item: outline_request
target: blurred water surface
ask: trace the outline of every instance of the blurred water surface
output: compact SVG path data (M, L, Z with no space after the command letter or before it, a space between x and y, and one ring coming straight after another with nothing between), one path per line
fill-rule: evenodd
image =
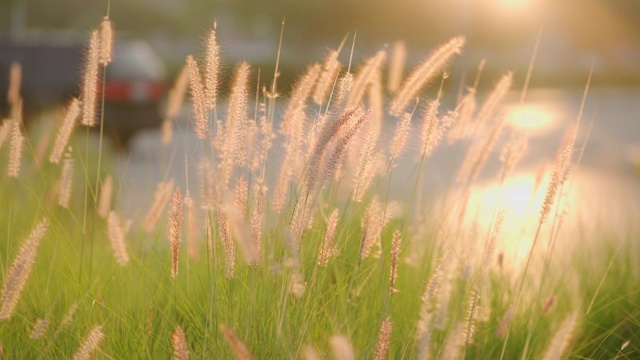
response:
M563 219L566 228L585 232L591 227L605 228L607 233L625 236L633 226L640 224L640 88L597 88L589 90L580 127L571 176L564 189L562 211L566 213ZM509 95L502 109L506 117L507 127L496 145L480 178L472 185L467 220L481 224L489 224L497 209L502 206L506 207L505 230L512 238L519 238L537 224L541 205L557 151L565 131L578 116L583 89L531 89L523 103L519 103L520 94L516 92ZM204 155L202 142L197 140L191 126L192 118L190 108L186 105L180 119L175 123L173 142L168 146L162 144L160 130L143 132L134 139L130 152L118 154L116 162L120 206L127 217L141 218L152 202L157 182L173 177L179 186L197 197L199 192L196 171L197 161ZM438 203L452 204L458 201L454 185L458 166L469 143L463 141L449 145L444 141L426 162L419 195L426 200L414 205L415 218L434 216L439 210ZM405 201L414 201L413 187L416 171L416 152L421 146L415 138L410 140L399 164L392 172L390 198ZM497 179L500 168L499 154L513 129L519 129L529 135L528 149L512 175L501 187ZM387 144L394 130L394 120L388 119L383 132L382 143ZM271 156L278 156L280 144L276 139ZM286 99L280 99L279 111L283 110ZM513 246L526 249L526 241ZM279 167L278 160L269 163ZM280 169L270 168L272 174ZM224 108L218 114L224 117Z

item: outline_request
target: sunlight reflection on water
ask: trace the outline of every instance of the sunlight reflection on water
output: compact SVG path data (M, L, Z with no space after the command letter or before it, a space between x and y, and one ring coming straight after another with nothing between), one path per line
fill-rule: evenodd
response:
M525 104L517 105L507 106L505 110L505 118L506 124L514 128L526 131L531 135L536 135L548 132L554 130L557 126L561 110L554 106L542 104Z
M504 209L504 219L498 240L498 251L504 253L506 259L510 262L517 263L527 257L540 216L540 210L544 200L546 184L537 184L536 174L532 172L523 172L514 176L502 185L496 182L481 184L472 188L468 202L469 214L468 219L477 223L486 233L493 224L495 213L498 209ZM488 212L487 209L494 209Z
M545 251L551 238L556 238L554 258L568 256L581 246L593 245L597 242L614 246L625 239L634 239L640 228L640 157L632 150L640 148L637 115L640 111L639 90L593 89L588 96L573 159L570 175L563 188L559 211L562 221L557 235L550 235L555 226L553 215L543 224L536 248L537 252ZM541 90L532 91L524 104L519 105L517 93L505 106L505 123L511 130L521 131L529 136L530 140L527 152L515 172L501 187L496 175L502 166L498 159L507 134L496 145L481 179L470 188L465 219L459 227L454 216L450 220L456 228L478 228L476 237L473 232L465 234L461 246L468 246L470 241L477 241L476 248L483 249L498 209L504 205L505 215L503 228L499 237L497 252L503 253L505 261L517 266L522 265L530 250L540 219L540 212L555 159L555 155L569 124L574 122L579 111L581 91ZM453 204L459 208L461 204L444 196L441 201L444 208ZM441 162L433 161L433 166L451 163L450 153L444 155ZM582 147L586 144L585 152L581 155ZM434 191L435 198L441 197ZM453 198L463 197L459 194Z
M478 225L477 235L486 234L499 207L505 206L504 228L498 242L497 252L503 252L505 261L519 264L527 256L540 216L540 210L555 156L565 130L578 114L582 90L539 89L530 91L524 104L518 105L519 94L513 94L504 107L507 127L489 157L486 168L471 188L466 224ZM581 147L588 129L593 126L581 163L572 172L563 196L564 218L557 247L565 252L588 241L612 241L629 237L640 225L640 177L636 166L640 166L640 157L629 150L640 149L640 125L636 114L640 113L640 89L593 89L587 100L577 148ZM132 154L118 159L121 206L129 217L141 216L147 210L157 183L160 179L173 177L183 189L188 183L196 194L198 185L195 166L203 151L188 124L190 116L186 110L171 148L162 147L160 131L149 131L135 139ZM420 220L428 219L431 233L437 233L440 225L431 210L445 209L460 205L459 195L447 194L456 188L455 174L469 142L465 140L452 144L443 143L425 163L424 183L417 195L412 192L415 176L415 151L421 148L417 131L392 176L389 199L412 202L418 197L425 199L416 203L415 211ZM500 191L497 175L501 168L500 151L509 139L511 130L522 131L530 137L529 145L522 160ZM545 250L552 224L550 220L545 226L537 250ZM388 121L381 144L387 145L395 127L394 121ZM447 219L455 230L467 230L468 226L458 226L454 215ZM477 250L482 250L487 236L475 236ZM269 171L279 171L279 165L275 165ZM185 171L187 157L190 176ZM280 144L276 142L273 149L280 149Z
M633 226L640 224L640 190L636 183L617 174L605 173L592 168L576 169L562 189L560 197L555 200L551 216L543 225L536 251L544 250L551 238L552 229L559 229L555 250L571 252L577 246L587 245L594 241L602 241L606 239L622 239L632 235ZM497 247L508 263L515 265L522 264L528 255L540 220L540 214L549 181L550 173L546 174L542 181L538 181L539 175L534 171L523 171L513 175L502 187L497 181L471 187L465 226L480 226L480 234L489 232L498 209L503 207L505 211L504 220Z

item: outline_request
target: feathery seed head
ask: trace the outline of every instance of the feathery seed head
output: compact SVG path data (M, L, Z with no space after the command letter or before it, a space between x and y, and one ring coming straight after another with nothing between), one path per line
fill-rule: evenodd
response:
M505 337L512 319L513 313L513 307L510 307L502 318L496 331L496 336L498 339L502 339Z
M411 123L412 113L405 113L397 124L394 134L389 146L389 157L391 162L397 158L404 149L406 144L411 127Z
M256 252L256 261L254 265L258 265L262 254L262 242L263 222L265 217L264 212L266 197L267 187L263 184L259 183L256 190L255 201L255 206L253 209L253 215L251 219L251 231L253 242Z
M320 170L321 164L329 144L340 133L344 126L346 126L352 118L360 113L360 108L353 108L344 111L336 120L325 122L310 153L307 167L309 170L306 180L306 191L310 193L313 188L317 185L318 177ZM353 126L356 131L359 126L357 124ZM366 113L360 120L365 120Z
M233 259L235 263L235 244L237 243L242 253L244 259L249 265L257 263L257 252L251 235L250 228L247 223L244 216L240 214L233 202L233 196L226 196L219 209L221 222L226 222L227 229L221 229L223 242L228 244L224 246L229 259ZM230 239L232 234L235 242Z
M274 201L274 207L279 211L283 205L288 191L290 182L295 178L299 177L303 170L304 158L304 141L307 131L306 100L318 75L320 67L317 63L307 70L300 80L296 82L288 105L283 116L283 120L280 127L280 132L286 139L284 145L284 153L280 175L276 192L276 201Z
M197 173L200 189L201 208L207 210L212 210L216 207L217 200L215 176L215 171L211 162L203 158L199 162L197 168Z
M354 124L353 124L341 134L339 134L339 138L336 143L333 152L327 162L325 174L322 184L326 183L326 182L336 170L342 156L347 150L350 143L359 130L370 118L370 111L368 111L361 115Z
M459 115L455 112L450 112L438 119L437 114L440 101L436 100L429 103L425 112L424 117L422 131L423 151L422 156L429 157L438 145L444 134L452 125Z
M102 66L106 66L112 61L113 45L113 31L112 24L108 17L104 17L100 25L100 48L99 61Z
M334 243L339 216L339 212L336 207L331 214L327 223L327 227L324 239L318 258L318 266L326 267L330 258L334 255L335 251L334 247Z
M34 324L32 332L30 336L30 338L36 340L42 338L44 335L48 326L49 322L46 316L44 319L38 318L36 320Z
M187 343L186 336L182 328L178 325L175 329L174 333L172 334L172 338L174 351L174 355L173 360L188 360L190 356Z
M564 320L554 335L547 349L543 358L545 360L561 360L570 343L576 329L578 321L578 312L574 311Z
M229 104L226 128L226 134L228 145L226 147L225 160L231 164L235 162L238 166L245 166L247 154L247 146L246 141L248 121L247 117L248 97L248 82L251 69L249 63L243 62L237 66L234 74L234 78L229 99Z
M459 359L462 357L460 353L462 348L464 345L464 335L465 325L463 321L458 321L455 325L452 331L448 334L443 347L442 352L439 358L445 360L452 360Z
M397 273L398 259L399 255L402 236L401 232L397 228L393 234L391 253L390 281L390 293L392 294L398 291L395 287L395 283L397 278Z
M174 180L172 179L167 182L162 182L158 184L155 195L154 201L151 206L145 218L143 226L143 230L148 233L153 231L158 220L165 208L167 203L171 197L172 191L174 187Z
M12 315L34 263L37 253L37 249L49 226L49 222L45 219L38 223L34 228L25 242L21 247L5 277L5 283L0 296L0 320L9 319Z
M471 294L470 298L467 305L467 311L465 321L465 344L472 344L473 340L475 334L476 326L479 310L479 293L478 289L474 289Z
M189 85L190 75L190 71L189 64L185 63L176 79L172 89L170 91L168 97L168 101L166 115L167 119L174 119L179 113L183 103L185 94L186 94Z
M481 126L485 124L492 116L498 107L502 100L508 92L511 87L513 79L513 72L507 72L499 81L496 86L480 109L476 118L476 126Z
M459 114L458 120L453 128L448 134L448 143L450 144L459 139L466 138L470 132L473 115L476 109L477 104L475 95L476 95L475 89L468 89L467 93L460 101L456 107L456 110Z
M169 92L167 99L167 108L165 118L162 125L163 143L168 144L172 141L173 119L181 112L183 101L189 85L189 81L190 77L188 64L185 63L180 72L172 88Z
M73 304L72 304L67 312L67 313L60 323L57 330L56 329L56 334L69 324L78 308L78 304L77 302ZM56 335L54 335L55 339Z
M9 154L8 169L7 176L16 178L19 175L21 166L21 160L24 146L25 138L22 133L21 126L21 118L15 118L11 120L11 133Z
M505 120L504 116L501 116L498 120L494 122L488 136L480 139L468 149L458 174L458 181L462 183L477 180L486 163L490 153L499 137L502 131Z
M378 141L377 138L369 134L360 152L359 161L355 174L353 194L353 200L357 202L361 202L364 195L372 182L373 178L377 175L380 167L382 156L377 150Z
M126 243L124 236L124 232L121 219L115 211L110 211L107 221L108 223L108 234L114 254L116 261L120 266L124 266L128 263L129 259Z
M504 180L511 173L526 151L528 144L528 138L523 135L518 136L512 136L512 137L502 150L500 158L503 164L503 167L501 173L501 179Z
M372 114L372 118L371 123L368 127L368 135L377 139L380 136L385 118L384 107L384 99L382 81L381 69L378 69L368 89L367 96L367 105Z
M223 324L221 324L220 329L226 342L231 348L237 360L251 360L255 359L247 347L236 335L232 330Z
M76 120L80 114L81 109L79 100L77 98L73 98L67 108L66 113L61 126L58 131L55 140L53 149L49 159L50 163L59 163L62 158L65 149L67 145L76 123Z
M421 308L420 315L420 319L418 324L417 335L417 339L419 344L418 351L418 359L423 360L431 359L431 347L432 323L433 315L427 311L427 305L423 304Z
M578 130L578 124L576 123L571 126L567 131L563 140L563 144L560 148L550 182L547 188L546 193L541 210L541 215L540 222L543 223L547 218L550 213L557 194L567 177L571 163L573 154L573 150Z
M392 322L390 317L386 317L381 325L381 326L375 350L375 360L386 360L388 356L392 331Z
M399 88L401 83L402 73L403 73L405 64L407 51L406 46L404 41L396 41L394 44L392 53L391 62L389 68L388 79L388 83L387 87L390 93L395 93Z
M207 108L211 110L216 107L217 93L219 85L218 82L218 78L220 58L220 49L217 43L216 36L216 24L215 22L207 40L206 55L205 84L205 91Z
M234 204L240 216L244 218L246 213L248 194L248 184L243 175L236 180Z
M171 247L171 277L175 279L178 274L178 269L180 249L182 241L183 216L182 212L183 204L180 188L176 187L172 200L171 209L168 219L168 236Z
M423 292L422 299L425 303L433 299L440 286L441 282L444 278L450 261L451 251L448 250L443 254L435 268L432 275L427 283Z
M342 107L348 96L351 91L353 84L353 75L350 73L346 73L340 80L338 84L338 89L336 103L338 108Z
M305 360L321 360L320 354L316 351L314 347L310 345L308 345L304 347L303 351Z
M63 161L63 165L61 177L58 184L58 205L64 208L68 208L68 206L71 196L73 177L73 170L74 160L70 156L68 152Z
M306 101L313 87L320 72L320 64L314 64L308 68L299 80L295 84L286 110L283 116L283 120L281 131L282 134L290 134L296 130L297 126L297 122L304 120L304 111L306 107Z
M625 341L622 345L621 344L620 351L622 351L630 344L630 340Z
M96 110L96 106L98 87L99 65L99 58L101 49L100 42L99 32L95 30L91 32L88 52L85 59L85 65L82 86L82 124L91 127L97 125Z
M355 356L352 344L345 336L332 336L329 340L329 344L335 359L338 360L355 360Z
M81 346L74 355L73 360L86 360L90 359L90 355L95 351L100 343L104 339L104 334L102 331L102 326L98 325L99 326L94 327L85 339Z
M355 77L347 98L346 107L353 107L359 105L364 95L366 89L372 85L377 79L375 78L380 76L380 70L386 58L386 50L380 50L377 54L367 60L360 70L358 72Z
M186 65L188 68L190 89L192 98L193 111L196 122L195 129L198 138L204 140L208 138L209 134L209 116L206 105L206 97L200 73L197 62L192 55L188 55L186 59Z
M234 277L235 273L236 254L235 243L231 236L231 227L228 219L225 214L220 214L218 221L219 231L220 235L225 251L225 275L228 279Z
M257 123L258 130L255 141L258 145L257 151L255 151L253 171L258 172L262 172L266 167L269 151L272 146L272 142L275 137L273 130L273 123L267 120L266 106L263 101L259 106L259 110L258 125Z
M313 101L318 105L322 105L326 99L331 89L338 74L340 66L340 63L337 59L340 51L335 50L331 50L324 60L322 71L319 77L312 95Z
M390 114L394 116L399 116L405 111L407 106L421 89L438 74L442 71L453 56L460 53L465 42L464 37L456 37L451 40L437 49L420 65L415 69L413 73L408 76L396 94L390 105Z
M381 233L385 224L384 211L377 197L374 197L364 215L361 222L362 231L360 249L360 259L367 258L371 253L372 248L380 243L380 239Z
M107 175L102 184L100 188L100 194L98 202L98 215L103 218L107 218L108 214L111 209L111 203L113 195L113 179L111 175Z

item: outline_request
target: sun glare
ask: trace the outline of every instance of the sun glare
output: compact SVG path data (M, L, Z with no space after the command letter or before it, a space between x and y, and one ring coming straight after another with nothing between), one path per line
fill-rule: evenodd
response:
M502 227L501 236L503 243L500 247L507 257L512 265L520 265L525 258L531 245L531 237L526 235L534 231L539 219L539 212L544 196L544 186L536 186L536 174L532 172L525 172L514 176L502 186L496 182L489 183L474 188L469 199L469 208L471 212L467 218L486 230L492 226L496 211L500 208L504 208L505 215ZM486 209L493 209L491 212Z
M497 0L497 2L499 6L508 10L523 10L528 8L532 6L533 0Z
M501 187L498 183L493 183L477 188L474 194L470 200L471 207L477 207L481 209L486 209L498 205L497 201L505 206L513 220L518 220L511 223L521 225L528 222L533 218L539 207L542 201L542 194L535 187L535 174L531 173L517 175Z
M529 133L538 134L552 130L557 123L558 119L557 113L553 108L534 105L523 105L521 106L514 106L507 109L505 116L507 124L513 127L528 131Z

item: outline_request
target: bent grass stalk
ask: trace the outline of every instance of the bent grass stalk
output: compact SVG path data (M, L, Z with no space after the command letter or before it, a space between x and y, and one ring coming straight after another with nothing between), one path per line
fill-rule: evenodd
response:
M566 203L561 201L565 192L564 188L567 186L566 181L561 186L559 198L555 207L554 221L551 228L552 230L550 237L550 239L544 259L543 266L540 278L540 282L533 307L535 310L538 306L549 268L550 263L558 236L564 214L561 213L561 209L568 207ZM522 358L525 359L527 355L530 343L537 324L537 316L530 316L528 326L527 336L524 349L522 354ZM585 138L584 143L577 159L574 167L578 168L580 164L590 135L591 129L589 129ZM569 182L567 192L571 192L572 185L573 185L576 177L572 177ZM543 314L546 312L544 309Z
M527 273L533 254L536 244L539 238L541 229L549 212L557 190L564 182L567 169L571 161L571 156L578 127L581 120L591 80L592 71L588 78L582 98L582 100L576 123L568 131L569 135L565 137L563 146L561 146L559 156L556 162L556 166L552 180L548 187L547 192L542 209L536 232L529 250L526 262L524 267L513 307L514 314L517 314L518 306ZM512 322L510 322L504 340L500 356L501 360L504 358L511 328Z

